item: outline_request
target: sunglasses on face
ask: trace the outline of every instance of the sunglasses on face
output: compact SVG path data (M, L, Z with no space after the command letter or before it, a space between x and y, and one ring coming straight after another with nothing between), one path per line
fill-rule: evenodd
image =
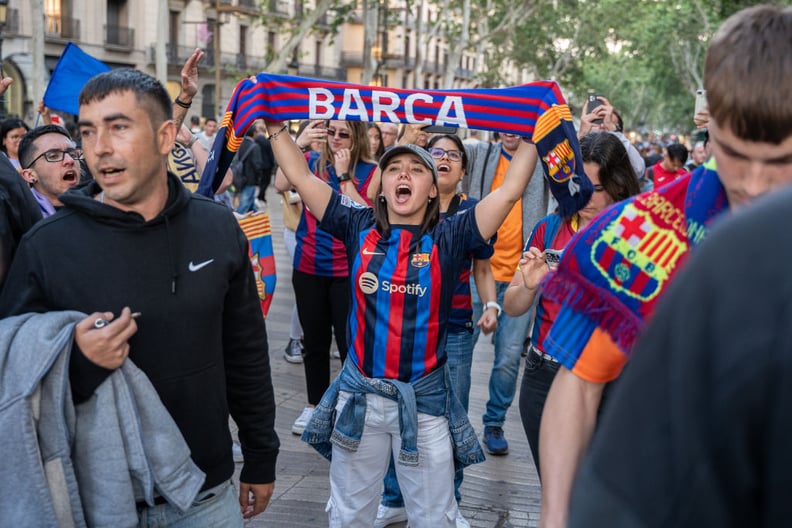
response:
M431 148L429 152L433 159L440 160L446 155L450 161L457 162L461 162L462 158L462 154L461 151L455 150L447 150L440 148Z
M341 130L330 127L326 129L329 136L338 137L341 139L349 139L351 136L350 132L346 130Z
M83 153L81 149L75 148L63 149L51 149L44 152L31 161L26 168L32 167L37 161L43 157L46 161L52 163L61 162L67 153L73 160L77 161L83 159Z

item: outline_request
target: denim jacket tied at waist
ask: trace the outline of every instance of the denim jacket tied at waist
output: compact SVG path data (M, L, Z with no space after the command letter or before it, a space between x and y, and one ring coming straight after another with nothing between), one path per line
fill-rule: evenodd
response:
M401 448L398 459L399 464L418 465L417 434L417 413L421 412L433 416L445 416L448 421L456 461L462 467L484 461L485 457L465 411L455 394L448 378L448 367L444 366L412 383L391 379L370 378L363 375L348 358L342 370L327 390L303 433L301 439L308 443L327 459L331 459L333 443L340 448L353 452L357 450L364 427L366 408L366 394L372 393L398 402L400 423ZM335 409L340 391L347 391L351 395L337 417Z

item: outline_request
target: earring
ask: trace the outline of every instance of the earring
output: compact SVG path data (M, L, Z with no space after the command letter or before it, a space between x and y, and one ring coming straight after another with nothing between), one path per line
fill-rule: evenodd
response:
M386 200L384 196L380 195L379 200L382 203L386 203Z

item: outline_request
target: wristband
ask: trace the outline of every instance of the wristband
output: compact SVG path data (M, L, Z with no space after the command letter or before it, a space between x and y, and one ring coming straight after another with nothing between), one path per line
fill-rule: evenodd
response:
M268 140L272 141L276 140L278 136L288 129L288 124L284 124L281 129L276 132L277 133L271 134L269 135Z
M197 134L192 134L191 137L190 141L184 146L188 149L189 149L193 146L198 139L198 138Z
M350 180L351 178L350 174L347 172L345 172L338 176L339 183L342 183Z
M495 301L489 301L483 305L485 309L491 308L495 308L497 311L497 315L499 318L502 312L502 307Z
M178 96L174 99L174 104L175 104L182 108L187 109L191 108L191 102L185 102L180 100Z

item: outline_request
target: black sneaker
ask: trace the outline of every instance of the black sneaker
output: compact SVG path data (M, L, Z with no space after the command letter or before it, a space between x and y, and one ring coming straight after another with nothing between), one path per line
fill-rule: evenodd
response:
M508 454L508 443L505 438L502 428L497 426L485 426L484 433L484 442L487 453L498 456Z
M303 357L302 353L303 349L303 345L299 339L290 339L284 351L284 357L288 363L303 363Z

